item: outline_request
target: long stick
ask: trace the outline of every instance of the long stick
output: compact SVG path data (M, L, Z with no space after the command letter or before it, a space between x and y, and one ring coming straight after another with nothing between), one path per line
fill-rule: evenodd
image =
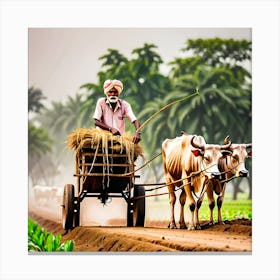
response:
M170 107L177 103L184 101L194 96L199 94L198 89L199 88L196 88L196 92L188 96L182 98L178 100L176 100L168 104L163 107L158 111L156 112L143 123L136 131L137 132L142 131L140 130L144 128L143 127L147 125L147 123L151 121L154 118L160 113Z

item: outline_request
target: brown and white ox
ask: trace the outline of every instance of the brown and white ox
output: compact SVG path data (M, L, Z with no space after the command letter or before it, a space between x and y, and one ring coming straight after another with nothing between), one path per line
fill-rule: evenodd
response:
M245 166L245 160L253 155L251 149L253 144L231 144L228 150L231 152L227 156L219 160L219 169L222 174L221 180L213 179L209 180L208 185L206 192L207 194L210 211L210 216L209 223L214 224L213 214L213 210L215 206L214 192L218 195L217 199L218 215L218 223L223 223L221 211L222 206L224 199L225 190L227 181L235 178L242 177L248 177L249 173ZM225 145L229 143L228 136L224 141ZM250 149L249 151L246 149Z
M186 228L184 216L184 207L186 199L191 213L191 220L187 229L200 229L198 212L202 202L208 180L212 178L217 178L218 180L221 173L219 172L218 165L219 160L227 154L227 150L230 144L222 145L206 144L205 140L202 136L190 135L183 132L182 136L171 139L166 139L162 144L162 155L165 178L169 193L169 198L171 213L169 228L176 228L176 225L174 215L174 206L176 201L175 188L183 185L182 191L180 195L180 218L179 220L180 228Z

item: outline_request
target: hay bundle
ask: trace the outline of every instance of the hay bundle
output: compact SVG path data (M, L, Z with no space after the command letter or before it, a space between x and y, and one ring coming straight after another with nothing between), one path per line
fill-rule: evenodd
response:
M143 156L143 152L142 148L139 143L135 145L132 141L134 137L129 133L125 133L121 136L117 135L116 137L109 132L101 129L93 128L90 129L86 128L79 128L69 134L66 143L69 149L73 149L77 151L83 148L91 148L96 149L97 147L102 149L108 152L110 150L111 152L118 153L134 154L134 159L137 159L138 156Z

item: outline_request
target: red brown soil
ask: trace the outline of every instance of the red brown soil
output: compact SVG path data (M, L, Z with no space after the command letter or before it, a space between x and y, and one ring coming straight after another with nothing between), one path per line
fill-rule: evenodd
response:
M252 252L252 221L243 219L228 221L223 225L217 225L209 226L205 221L201 230L190 231L185 229L167 229L168 221L147 221L144 227L133 227L119 226L120 223L124 224L126 220L111 220L108 226L85 226L77 227L67 232L63 228L59 219L45 213L36 211L36 215L30 208L29 217L36 221L42 227L55 234L61 233L63 236L62 240L73 240L75 243L74 252L168 252L191 251L206 252L204 251L229 252Z

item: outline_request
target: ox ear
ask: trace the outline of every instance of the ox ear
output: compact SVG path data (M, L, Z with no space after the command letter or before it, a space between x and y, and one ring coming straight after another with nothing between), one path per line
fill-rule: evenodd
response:
M202 155L201 150L197 149L193 150L191 150L191 151L195 157L201 156Z
M252 157L252 151L248 151L247 153L248 157Z
M223 158L229 155L232 155L232 152L228 150L223 150L221 151L222 155Z

